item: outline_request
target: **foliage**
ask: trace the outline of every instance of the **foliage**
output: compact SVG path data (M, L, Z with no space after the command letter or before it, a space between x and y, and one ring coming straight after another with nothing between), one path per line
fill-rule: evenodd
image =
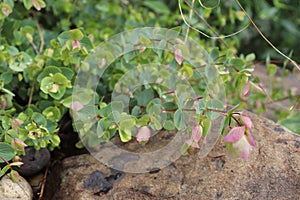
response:
M179 13L174 14L171 8L178 8L173 2L125 0L102 1L36 0L5 0L0 3L0 108L0 163L7 163L0 173L0 177L13 165L21 165L17 158L24 153L25 146L33 146L37 149L44 148L54 149L60 145L60 139L57 134L62 117L70 112L74 120L85 121L76 127L83 142L93 147L118 135L123 142L131 141L135 136L137 141L143 143L148 141L153 131L163 130L177 130L189 132L191 136L186 145L196 148L205 141L213 120L221 116L225 118L222 123L223 137L227 134L226 127L235 125L242 126L243 122L239 121L242 114L235 111L243 107L261 112L265 111L264 105L257 107L258 103L270 98L259 84L259 80L251 75L254 68L255 54L237 56L240 40L235 38L204 40L203 36L183 25ZM229 34L247 25L247 20L241 11L231 4L207 5L216 9L208 9L200 6L197 10L210 23L209 29L199 15L190 15L189 0L182 4L183 14L191 25L209 35L218 36L216 29L221 35ZM125 47L119 44L124 50L117 60L110 57L117 51L109 46L102 51L96 48L100 42L105 41L112 35L138 27L176 27L174 32L189 33L196 43L204 46L211 60L203 62L203 57L193 54L191 48L184 43L184 39L173 41L171 32L155 42L156 48L150 46L154 43L146 33L130 41L131 46ZM275 100L288 95L293 102L297 102L291 92L283 93L281 88L273 88L271 98ZM101 77L99 84L97 80L76 80L88 85L74 84L78 73L95 75ZM295 114L280 122L298 133L299 128L294 121L299 116ZM96 72L90 65L92 56L96 56L95 61L104 55L105 59L98 60ZM269 75L275 75L276 67L267 59ZM221 94L222 88L217 88L224 83L225 96L213 97L211 91ZM290 9L278 1L274 1L275 9ZM249 1L248 6L250 14L252 8L258 13L258 5ZM124 86L145 81L137 88L128 88ZM298 29L293 25L289 25L289 31ZM248 138L250 130L246 130L244 138ZM160 68L156 67L151 63L161 63ZM236 106L232 109L226 108L227 104ZM129 52L125 52L126 48L136 48ZM162 80L167 80L163 83L168 87L162 87ZM190 115L195 124L190 124ZM264 3L266 9L270 4ZM95 88L90 86L97 82ZM107 68L108 63L113 67ZM111 101L111 95L115 98Z

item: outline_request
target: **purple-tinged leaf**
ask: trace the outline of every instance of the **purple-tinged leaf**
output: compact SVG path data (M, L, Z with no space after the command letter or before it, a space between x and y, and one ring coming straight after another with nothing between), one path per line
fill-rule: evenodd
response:
M198 142L193 141L195 140L189 139L185 142L190 146L191 146L195 148L200 148L199 144L198 143Z
M225 142L230 142L234 143L238 141L244 136L245 132L245 126L240 126L242 127L235 127L231 129L229 133L225 136L224 141Z
M249 129L251 129L253 125L252 121L251 120L248 116L244 115L241 115L241 118L244 125Z
M79 111L80 110L84 107L83 104L78 101L75 101L71 103L70 108L71 109L75 111Z
M144 142L149 140L151 136L151 129L147 126L143 126L139 128L137 132L136 136L135 136L138 142Z
M201 138L202 134L202 127L199 125L195 125L194 127L193 125L192 132L192 137L195 142L199 142Z
M181 65L183 61L182 52L181 50L176 47L175 51L174 52L175 59L178 64Z
M250 94L250 88L251 90L250 85L250 81L248 81L244 87L242 91L242 95L246 97L248 97Z
M76 49L76 48L80 49L81 47L81 45L79 41L75 39L72 44L72 50Z

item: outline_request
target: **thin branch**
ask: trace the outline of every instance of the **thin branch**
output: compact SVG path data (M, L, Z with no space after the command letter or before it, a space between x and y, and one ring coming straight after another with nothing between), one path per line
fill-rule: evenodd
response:
M190 28L188 25L185 37L185 44L187 41L188 37L190 29ZM190 13L189 17L190 21L192 19L193 11L194 10L190 9ZM194 7L195 0L192 0L192 7Z
M0 155L0 159L4 161L8 166L9 164L9 163L5 158Z
M267 38L258 27L249 15L245 10L243 6L240 4L239 0L235 0L236 2L243 12L247 17L256 30L261 36L275 51L288 60L300 71L300 66L293 60L289 57L287 56L283 53L277 48L272 44L272 42L267 39Z
M34 91L35 83L36 83L34 80L31 88L29 99L28 102L28 108L31 104Z
M39 198L39 200L42 200L43 198L43 196L45 188L47 178L48 170L49 166L47 166L44 177L43 176L43 180L40 193Z
M40 39L40 45L39 52L36 54L41 54L43 50L44 46L44 39L41 29L40 25L35 14L33 14L36 24L37 30L38 30L38 34Z
M238 34L246 29L249 25L249 24L244 27L238 31L234 33L228 35L222 36L219 35L207 22L194 8L190 3L185 0L182 0L190 7L188 8L192 9L195 14L200 18L202 22L204 22L207 27L217 36L210 36L205 33L204 32L197 29L190 25L186 20L183 14L180 2L180 0L178 0L178 3L181 16L184 22L187 26L203 35L208 38L213 39L219 39L227 48L228 46L223 39L226 38L231 37Z
M37 47L33 41L29 41L29 42L33 48L36 54L38 55L39 53L39 49L38 51Z

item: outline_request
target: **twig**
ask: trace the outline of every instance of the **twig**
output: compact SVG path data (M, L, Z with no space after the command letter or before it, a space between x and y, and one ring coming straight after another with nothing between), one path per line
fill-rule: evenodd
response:
M39 196L39 200L42 200L43 198L43 196L45 188L47 178L48 170L49 166L47 166L44 177L43 178L43 182L41 188L40 195Z
M36 83L34 80L31 88L29 99L28 102L28 108L31 104L34 91L35 83Z
M261 36L275 51L288 60L300 71L300 66L293 60L289 57L287 56L283 53L277 48L272 44L272 42L267 39L267 38L258 27L249 15L245 10L243 6L240 4L239 0L235 0L236 2L243 12L247 17L256 30Z
M228 49L229 47L223 39L226 38L231 37L237 34L238 34L246 29L249 25L249 24L244 27L238 31L234 33L228 35L222 36L219 35L207 22L194 8L195 7L192 7L190 3L185 0L183 0L193 11L201 20L201 21L205 23L205 25L217 36L210 36L205 33L204 32L197 29L190 25L186 20L183 14L182 9L180 4L180 0L178 0L178 4L181 16L184 22L189 28L194 30L208 38L213 39L219 39Z
M39 49L38 51L37 47L34 42L30 41L29 42L33 48L36 54L38 55L39 53Z
M190 29L190 28L188 25L185 37L185 44L187 41L188 37ZM190 21L192 19L193 11L191 8L189 17ZM193 0L192 3L192 7L194 7L194 4L195 0Z
M0 155L0 159L4 161L8 166L9 164L9 163L5 158Z
M33 14L36 24L38 32L39 38L40 36L40 47L38 53L39 54L41 54L43 50L44 46L44 39L41 29L40 24L38 22L37 18L35 14Z

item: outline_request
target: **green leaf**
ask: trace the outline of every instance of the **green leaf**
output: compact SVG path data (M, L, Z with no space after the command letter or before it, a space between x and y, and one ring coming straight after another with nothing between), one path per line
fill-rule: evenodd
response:
M171 131L169 130L174 130L175 128L175 126L172 120L168 120L164 123L163 128L165 129Z
M210 108L210 109L223 111L224 110L224 106L223 103L218 100L213 100L215 99L208 101L206 106L208 107L206 108ZM221 115L218 112L214 111L207 111L207 117L212 120L213 120L219 117Z
M2 142L0 142L0 156L6 160L7 161L9 161L13 158L14 158L15 155L14 150L9 144ZM5 161L3 161L0 157L0 163L4 163Z
M192 77L193 75L193 71L192 67L188 66L184 66L180 69L180 73L183 75L187 75L185 76Z
M53 106L46 108L42 113L47 119L57 122L59 121L61 117L61 113L60 110L56 107Z
M146 106L148 103L149 102L154 98L154 93L152 89L150 88L145 90L144 90L136 95L137 103L140 106Z
M123 130L119 129L119 133L121 141L123 142L127 142L131 140L132 136L131 131L127 129L125 130Z
M148 104L146 108L147 113L151 115L160 115L162 111L161 109L161 105L160 103L162 102L158 102L154 100L156 99L153 100L149 103Z
M19 50L15 47L14 46L9 46L7 49L7 53L8 51L9 55L13 57L18 55L19 54Z
M151 119L151 125L153 125L153 129L156 130L161 130L162 128L162 126L160 122L156 117L152 116Z
M34 112L31 118L32 118L33 121L39 126L41 126L46 127L47 123L47 121L45 117L40 113Z
M230 64L237 68L237 69L242 70L245 65L246 64L244 60L240 58L233 58L232 60L231 58Z
M133 118L130 118L126 119L121 119L119 126L122 130L130 129L136 125L136 120Z
M60 142L60 139L58 135L54 134L53 134L50 139L51 142L53 146L59 146Z
M69 83L69 81L64 75L60 73L55 73L57 74L54 74L52 78L53 82L55 82L55 83L60 85L64 87L67 87Z
M298 134L300 134L300 112L294 114L293 115L289 115L286 119L280 120L279 119L278 123L284 126L290 130Z
M218 72L215 66L208 64L205 68L205 72L206 78L210 81L212 81L217 77L218 73Z
M161 1L157 1L149 0L147 1L143 1L143 5L155 11L156 13L161 14L169 14L170 12L169 8Z
M132 115L136 117L138 116L141 111L141 110L140 106L134 106L131 112L131 116Z
M254 53L251 53L247 55L245 59L247 62L251 62L255 60L256 57Z
M65 67L61 67L60 69L62 74L69 80L73 80L72 79L75 73L72 69Z
M38 76L37 79L40 83L41 82L43 78L50 75L51 74L61 73L62 71L61 69L56 66L49 66L44 69L43 70Z
M206 101L203 99L202 99L198 101L196 107L195 106L196 112L196 114L202 114L206 107Z
M202 137L205 137L208 133L211 127L212 122L211 121L210 119L204 119L202 122L203 132L202 133Z
M162 105L163 108L167 110L173 110L177 109L177 105L173 102L164 102Z
M124 105L123 102L119 101L115 101L111 102L108 106L111 106L111 110L117 112L118 113L122 113L124 109Z
M178 130L182 130L186 129L186 125L185 121L189 119L188 118L187 114L180 109L179 109L175 112L174 117L174 124L175 126Z
M3 80L4 84L7 84L11 82L13 77L13 73L11 71L7 71L5 72L0 75L0 79Z
M0 179L5 173L6 175L6 172L10 169L11 169L10 165L7 165L3 167L0 172ZM1 160L0 158L0 162L1 164Z
M58 39L60 43L62 46L69 40L81 40L84 36L82 32L78 29L72 29L74 30L65 31L58 36Z
M277 70L277 65L273 64L268 64L267 67L267 71L268 75L272 77L276 74Z
M32 7L32 0L23 0L24 7L28 10Z
M148 123L150 120L150 116L148 115L143 115L142 117L137 120L137 125L141 126L145 126L149 124Z

